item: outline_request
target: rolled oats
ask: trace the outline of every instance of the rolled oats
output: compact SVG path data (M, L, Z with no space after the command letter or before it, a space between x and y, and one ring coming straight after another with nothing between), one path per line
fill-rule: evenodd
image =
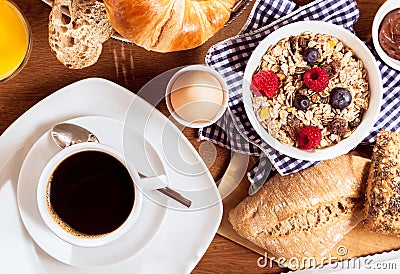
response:
M286 38L271 46L263 56L259 69L275 71L280 83L279 92L271 98L253 95L253 109L262 126L274 137L284 144L297 146L296 140L298 131L305 126L311 125L320 128L322 135L322 139L318 148L329 147L350 136L361 122L364 111L368 108L370 95L368 80L368 73L364 66L363 62L354 55L353 51L336 38L325 34L306 32ZM305 72L316 66L323 68L327 71L329 78L329 83L327 88L321 92L316 92L308 88L304 83L302 78ZM349 90L352 96L352 102L343 110L335 109L329 104L330 92L334 87L341 87ZM303 53L307 47L315 47L321 56L316 65L310 65L304 60ZM306 111L295 109L294 104L294 98L297 93L308 97L310 101L310 107Z

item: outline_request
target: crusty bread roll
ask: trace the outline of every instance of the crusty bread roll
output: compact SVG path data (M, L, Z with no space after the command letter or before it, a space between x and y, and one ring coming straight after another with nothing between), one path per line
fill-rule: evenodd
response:
M365 218L364 227L369 230L384 234L391 234L400 235L400 133L384 131L381 131L374 146L370 170L367 183L368 182L366 195Z
M319 258L328 252L343 236L357 225L363 219L363 196L369 160L358 156L346 155L334 159L325 161L315 166L292 175L286 176L277 175L272 178L255 194L246 198L235 208L229 213L229 220L238 234L265 249L276 258L281 257L288 259L295 257L300 259L306 257Z
M107 17L104 4L96 0L55 0L49 19L49 43L52 50L56 55L57 59L69 68L76 69L80 69L94 64L98 59L102 51L102 44L111 37L114 31ZM65 11L69 16L64 14Z
M190 49L201 45L223 27L230 17L231 10L236 0L104 0L108 16L113 27L117 32L127 39L138 45L150 50L161 52L169 52Z

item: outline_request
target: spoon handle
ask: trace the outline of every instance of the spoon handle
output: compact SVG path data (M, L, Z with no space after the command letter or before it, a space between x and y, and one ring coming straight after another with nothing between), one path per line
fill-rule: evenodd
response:
M180 203L188 208L190 207L192 202L188 199L183 196L179 193L172 189L168 187L163 187L165 188L160 188L156 190L167 196L171 198Z
M237 2L232 9L231 12L235 13L235 12L239 11L239 9L249 0L241 0L237 1Z

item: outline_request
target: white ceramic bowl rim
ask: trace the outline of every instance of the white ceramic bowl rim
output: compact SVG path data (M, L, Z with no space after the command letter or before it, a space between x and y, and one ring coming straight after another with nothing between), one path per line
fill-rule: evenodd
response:
M267 144L278 151L286 155L296 159L312 161L319 161L334 158L347 153L358 145L369 133L378 118L382 97L382 79L374 57L364 43L352 33L340 26L321 21L303 21L290 24L280 28L267 36L257 47L253 52L246 67L243 80L243 100L246 113L254 129ZM270 45L277 43L278 41L291 35L297 35L306 31L328 34L337 38L346 45L353 49L357 57L363 60L364 64L368 71L370 89L371 91L370 106L364 114L362 121L355 131L347 138L335 145L325 148L308 151L291 146L283 144L271 136L261 125L258 121L253 111L250 87L252 77L262 57Z
M208 126L214 123L223 115L226 110L228 106L228 102L229 98L228 89L226 82L218 72L212 68L205 65L190 65L181 69L174 74L169 81L167 85L165 94L166 104L169 111L172 117L181 124L188 127L195 128L200 128ZM191 123L183 119L178 115L175 112L173 108L169 99L169 94L171 93L173 85L179 76L180 76L184 73L189 71L204 71L209 73L213 75L219 82L221 86L224 93L224 100L220 110L213 119L207 122L197 122Z
M380 26L385 16L391 11L400 8L400 1L398 0L387 0L379 9L375 15L372 27L372 36L373 42L375 49L379 56L386 64L395 69L399 71L400 71L400 61L390 57L387 54L382 48L379 42L379 32Z
M138 183L135 183L135 195L133 208L129 216L121 226L112 232L98 237L90 238L77 237L67 232L55 223L49 212L46 200L46 190L48 183L48 179L61 161L76 153L84 151L98 151L106 153L117 159L124 165L131 175L133 182L138 182L140 179L139 175L131 164L128 168L125 164L123 159L122 153L109 146L103 144L91 142L92 143L82 143L73 145L65 148L52 157L43 170L39 180L37 192L37 202L39 211L42 218L45 223L53 233L61 239L73 245L84 247L98 247L113 242L130 230L137 218L140 212L142 204L142 194L138 187Z

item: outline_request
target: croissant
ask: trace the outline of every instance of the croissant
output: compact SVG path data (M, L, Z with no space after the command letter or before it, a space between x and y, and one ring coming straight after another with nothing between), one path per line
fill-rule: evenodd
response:
M168 52L184 50L194 48L204 43L219 30L221 29L228 20L236 0L104 0L105 5L108 17L113 28L125 38L146 49L159 52Z

